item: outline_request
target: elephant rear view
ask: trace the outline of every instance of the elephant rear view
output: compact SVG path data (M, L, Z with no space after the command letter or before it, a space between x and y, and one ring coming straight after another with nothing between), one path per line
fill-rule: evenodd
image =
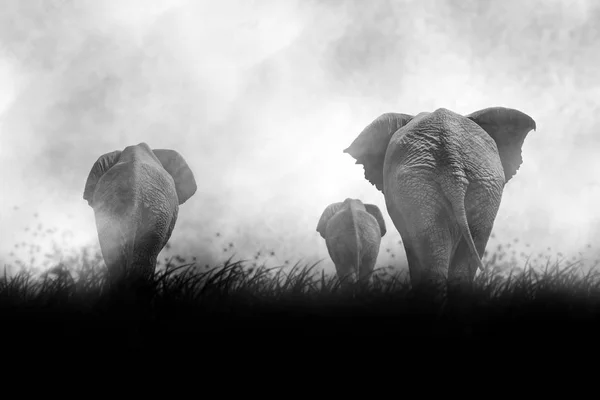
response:
M179 206L185 202L196 192L197 186L192 172L181 155L175 151L163 149L152 150L145 142L134 146L128 146L122 151L116 151L102 155L91 168L85 187L83 197L94 210L98 236L102 253L111 281L126 277L147 279L152 276L155 270L158 255L170 238L177 219Z
M378 207L371 204L363 204L360 200L347 198L344 202L330 204L324 211L319 221L316 229L325 240L329 254L335 265L338 277L344 286L355 283L358 279L362 282L370 280L379 251L381 238L385 235L386 231L385 221Z
M345 151L363 166L365 178L384 194L387 210L402 238L409 266L411 281L415 286L441 279L451 281L453 287L470 288L478 268L484 270L482 259L500 205L505 185L510 181L522 164L521 148L529 132L536 129L536 123L530 116L518 110L502 107L489 107L464 116L444 108L414 116L400 113L384 113L368 124Z

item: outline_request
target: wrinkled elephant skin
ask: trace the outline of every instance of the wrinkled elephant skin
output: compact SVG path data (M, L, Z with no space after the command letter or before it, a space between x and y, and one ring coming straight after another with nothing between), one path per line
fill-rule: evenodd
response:
M324 239L330 256L335 265L338 277L344 287L348 287L357 282L369 282L378 256L381 238L386 234L385 222L378 207L371 204L363 204L360 200L347 198L344 202L334 203L329 205L322 214L316 229Z
M466 116L442 108L430 113L421 113L416 116L396 113L383 114L366 127L345 151L364 166L365 178L384 194L387 210L403 240L413 286L428 282L439 282L440 277L469 289L478 268L483 269L482 258L499 208L505 184L514 176L522 163L521 147L528 133L536 128L534 120L518 110L496 107L481 110Z
M169 240L177 220L179 207L195 193L197 186L192 172L181 155L175 151L162 149L152 150L145 142L134 146L128 146L122 151L116 151L102 155L96 162L90 172L86 183L83 197L94 210L99 242L111 281L127 277L147 279L152 276L156 267L158 255Z

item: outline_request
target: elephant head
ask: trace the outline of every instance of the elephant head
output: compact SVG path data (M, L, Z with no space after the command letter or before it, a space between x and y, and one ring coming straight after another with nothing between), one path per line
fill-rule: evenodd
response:
M528 133L536 128L535 120L518 110L494 106L463 116L442 108L431 113L425 112L415 116L395 113L383 114L367 126L344 152L349 154L364 167L366 178L384 194L389 214L402 237L409 265L411 280L416 283L435 275L471 282L478 267L483 270L481 258L486 245L499 207L504 186L516 173L522 163L521 148Z
M378 255L381 239L386 233L386 228L382 213L376 205L363 203L359 200L347 198L342 202L330 204L323 212L318 222L316 230L325 239L329 255L335 265L338 277L344 286L354 283L358 280L367 282L370 278Z
M154 273L158 255L169 239L177 219L179 205L184 203L196 192L197 187L193 174L183 157L176 151L164 149L151 150L145 142L134 146L128 146L122 151L114 151L100 156L91 169L86 182L83 197L94 210L100 246L110 277L122 276L124 273L147 277Z

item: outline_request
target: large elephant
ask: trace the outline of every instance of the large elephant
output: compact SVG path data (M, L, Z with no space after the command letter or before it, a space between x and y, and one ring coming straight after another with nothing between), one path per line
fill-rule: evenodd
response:
M94 210L99 242L111 281L123 278L127 275L135 280L150 278L155 271L158 255L169 239L177 219L179 206L188 200L196 191L197 187L194 176L183 157L177 151L164 149L151 150L145 142L134 146L128 146L122 151L115 151L102 155L93 165L86 182L83 197Z
M368 282L371 277L379 251L381 238L386 234L386 227L381 211L375 204L363 204L360 200L347 198L342 202L332 203L325 209L320 218L316 229L325 240L329 254L335 265L338 277L344 287L348 287L357 282Z
M403 240L413 287L425 282L439 282L440 278L457 285L452 288L470 288L478 267L483 270L482 257L499 208L505 184L513 177L522 163L521 148L528 133L536 128L535 120L518 110L500 107L492 107L464 116L443 108L413 116L399 113L385 113L368 125L344 152L356 159L356 164L363 164L365 178L384 194L387 210Z

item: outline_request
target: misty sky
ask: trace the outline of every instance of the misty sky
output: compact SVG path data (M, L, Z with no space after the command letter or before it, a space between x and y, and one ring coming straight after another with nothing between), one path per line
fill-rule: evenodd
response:
M506 187L488 251L515 238L533 252L548 250L597 258L600 233L600 31L600 4L596 1L471 0L451 1L294 1L290 0L234 1L68 1L0 0L0 262L27 233L23 229L40 223L72 232L71 246L97 242L93 211L81 197L89 170L99 155L144 141L154 148L170 148L182 153L195 174L199 191L181 207L171 242L174 252L212 262L235 250L240 258L258 251L275 250L277 262L325 259L324 267L331 267L324 241L314 229L325 206L352 196L381 207L390 233L383 239L378 265L404 264L406 255L386 210L383 195L363 178L363 168L342 152L369 122L384 112L418 113L443 107L464 114L495 105L519 109L534 118L538 127L525 139L522 167ZM222 247L231 241L235 248L225 254Z

